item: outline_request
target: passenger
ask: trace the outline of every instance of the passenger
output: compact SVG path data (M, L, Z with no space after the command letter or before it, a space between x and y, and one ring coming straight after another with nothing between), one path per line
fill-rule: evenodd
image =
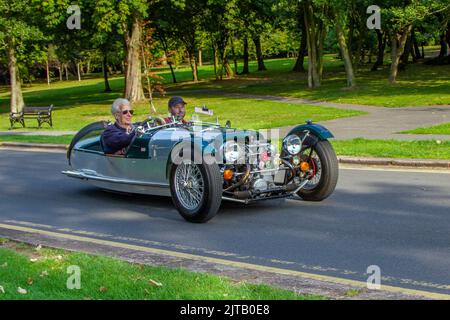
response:
M131 107L130 103L127 99L119 98L113 102L111 110L112 115L115 117L116 121L114 124L108 126L102 134L102 140L104 152L106 154L124 155L128 146L129 146L135 134L134 128L132 121L133 110Z
M164 119L166 123L171 123L173 120L172 116L173 117L174 117L176 121L180 121L183 123L188 123L188 122L184 120L185 114L186 114L186 110L185 105L187 104L183 99L182 97L178 96L174 96L169 100L168 105L168 110L171 116L167 118Z

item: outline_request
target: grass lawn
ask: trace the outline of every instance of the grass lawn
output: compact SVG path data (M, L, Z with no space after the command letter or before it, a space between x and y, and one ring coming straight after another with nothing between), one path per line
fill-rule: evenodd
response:
M278 127L302 123L310 118L316 122L345 117L357 116L365 113L358 111L327 108L311 105L301 105L251 99L242 99L221 97L216 95L198 95L188 94L183 96L188 103L187 110L187 119L193 112L195 106L206 105L215 111L214 119L217 115L224 125L226 120L231 120L233 126L240 128L255 129ZM111 102L121 94L117 93L98 95L93 93L99 90L102 83L97 78L96 82L89 80L82 86L75 87L70 84L65 87L61 87L50 90L26 91L24 95L26 101L35 101L31 104L42 105L55 104L56 109L53 113L53 129L50 129L48 125L44 124L41 130L64 130L77 131L87 124L101 120L112 120L110 113ZM137 103L133 105L137 112L135 119L137 121L145 119L149 114L149 105L145 103ZM164 97L156 97L154 103L159 115L166 116L168 96ZM7 108L2 106L3 114L0 113L0 131L6 131L9 127ZM103 99L102 101L77 103L69 106L75 95L79 95L85 100ZM37 120L31 119L26 121L27 129L37 130ZM52 92L60 99L53 100ZM19 124L15 124L15 128L21 128ZM38 92L42 92L41 96Z
M388 83L389 65L385 65L381 70L374 72L369 71L371 66L360 67L356 75L357 87L350 90L346 87L346 80L344 68L340 60L336 59L334 55L325 55L324 77L321 88L311 90L307 86L306 73L297 73L290 71L295 63L295 59L279 59L266 61L267 71L258 72L254 64L250 64L251 74L244 76L239 76L235 79L220 81L216 81L209 75L202 78L200 83L184 82L177 84L167 84L169 93L174 90L219 89L239 93L268 94L273 95L294 97L315 100L389 107L421 106L434 105L450 105L450 65L442 66L430 66L422 64L410 64L403 70L399 72L398 81L394 86ZM188 79L190 69L185 68L181 73L185 72L183 79ZM168 79L169 74L164 71L163 76ZM203 69L212 67L204 65Z
M450 123L446 123L444 124L438 125L430 127L424 128L419 128L402 132L400 133L411 134L449 134L450 136Z
M392 158L434 159L441 159L450 160L450 141L438 141L434 140L420 141L377 140L372 140L357 138L358 139L346 140L330 140L338 155L347 156L385 157Z
M164 267L154 267L128 263L110 258L47 248L38 249L23 244L0 239L0 300L13 299L153 299L161 300L172 299L284 299L323 299L323 297L308 295L298 295L293 292L264 285L255 285L242 282L238 282L209 274L189 272L181 269L172 269ZM66 285L68 279L73 273L68 274L66 268L70 266L79 266L81 273L81 288L69 290ZM22 294L18 292L19 287L25 290Z

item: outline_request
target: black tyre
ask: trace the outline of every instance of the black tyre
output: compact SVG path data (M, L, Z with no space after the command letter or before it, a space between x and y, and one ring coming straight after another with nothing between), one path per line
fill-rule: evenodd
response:
M189 222L198 223L202 223L206 222L215 216L219 209L222 200L223 180L217 164L196 164L191 160L187 159L183 159L179 165L173 164L170 173L170 187L173 203L183 218Z
M296 193L303 199L309 201L321 201L323 200L332 194L336 186L338 178L338 161L334 150L331 144L326 140L322 141L318 141L316 145L312 149L311 157L308 160L314 171L314 175L305 187Z

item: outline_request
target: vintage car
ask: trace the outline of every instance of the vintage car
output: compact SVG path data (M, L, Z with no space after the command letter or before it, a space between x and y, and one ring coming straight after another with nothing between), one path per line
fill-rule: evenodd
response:
M135 125L136 134L123 156L104 154L101 134L109 123L105 121L96 122L81 129L74 137L68 149L67 156L70 169L62 172L68 176L85 180L102 189L131 193L165 196L171 196L175 206L184 219L191 222L202 223L207 221L216 215L223 199L247 204L254 201L289 197L311 201L320 201L326 198L334 191L338 177L338 163L336 155L328 139L334 136L324 127L310 121L295 127L282 139L266 140L264 133L251 130L234 129L228 120L224 127L217 122L202 122L195 113L192 121L186 123L174 119L168 123L163 119L155 116ZM202 111L212 112L204 107Z

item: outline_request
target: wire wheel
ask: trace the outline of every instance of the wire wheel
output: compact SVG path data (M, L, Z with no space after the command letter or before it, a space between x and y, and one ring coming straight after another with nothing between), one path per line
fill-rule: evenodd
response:
M308 157L308 162L312 168L313 170L313 175L309 180L309 182L305 185L303 189L310 190L311 190L317 187L320 182L321 177L322 173L322 164L319 157L315 151L313 149L313 151L310 157Z
M175 174L175 188L176 194L179 200L184 207L189 210L195 210L201 203L203 198L204 192L204 180L201 172L197 165L187 161L183 161L176 169Z

